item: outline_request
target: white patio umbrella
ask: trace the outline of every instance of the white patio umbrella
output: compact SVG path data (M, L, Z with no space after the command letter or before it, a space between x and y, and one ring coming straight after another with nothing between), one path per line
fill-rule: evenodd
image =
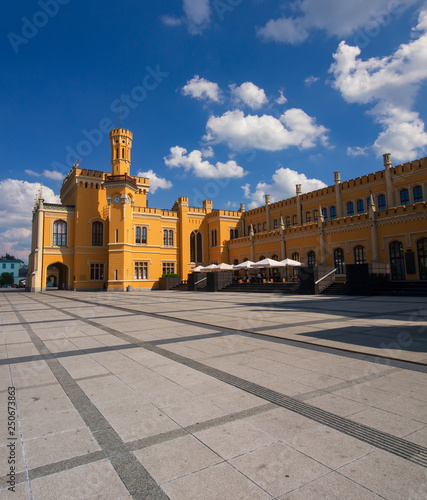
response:
M234 269L239 270L251 269L253 267L254 263L254 262L248 260L233 266Z
M281 262L268 258L267 258L253 264L252 268L271 268L282 267L286 267L286 265Z
M202 270L203 266L201 265L198 266L194 268L190 269L190 272L202 272Z
M210 270L214 271L227 271L234 270L233 266L229 264L223 263L218 264L220 265L215 265L215 267Z
M211 265L203 267L201 267L200 272L209 272L214 271L217 266L216 264L211 264Z
M296 267L303 266L304 264L298 261L296 261L292 259L287 258L283 260L282 259L281 263L287 266Z

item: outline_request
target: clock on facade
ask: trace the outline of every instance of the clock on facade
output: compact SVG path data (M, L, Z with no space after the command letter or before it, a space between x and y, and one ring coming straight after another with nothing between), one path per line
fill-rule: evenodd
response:
M116 205L117 204L120 202L120 196L114 196L113 201Z

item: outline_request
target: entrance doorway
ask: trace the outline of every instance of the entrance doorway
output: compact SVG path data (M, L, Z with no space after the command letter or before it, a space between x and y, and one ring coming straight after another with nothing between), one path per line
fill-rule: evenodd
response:
M68 277L69 271L68 266L58 262L48 266L46 272L46 290L59 289L68 289Z
M389 250L390 248L390 255L391 277L394 280L405 280L404 254L404 250L403 243L397 241L393 241L395 242L390 243Z

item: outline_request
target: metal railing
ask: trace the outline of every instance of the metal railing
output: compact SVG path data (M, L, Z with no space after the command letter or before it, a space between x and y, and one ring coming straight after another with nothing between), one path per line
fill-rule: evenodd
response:
M333 283L335 282L335 274L337 269L335 267L334 269L323 276L316 281L315 280L316 293L320 293L321 292Z

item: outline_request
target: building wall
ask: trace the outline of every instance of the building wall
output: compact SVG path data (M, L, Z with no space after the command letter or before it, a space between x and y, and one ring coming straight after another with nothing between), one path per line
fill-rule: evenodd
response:
M383 170L348 181L341 181L339 172L335 172L335 184L303 195L297 185L295 197L271 203L267 194L265 205L245 211L243 205L239 211L213 210L212 201L205 200L202 207L189 207L188 197L180 197L169 211L148 207L146 197L149 190L149 179L129 176L132 133L123 129L114 129L110 135L112 148L112 173L82 169L76 164L65 179L61 191L61 205L45 204L39 199L33 213L33 234L29 270L28 288L35 290L45 288L48 267L57 268L64 288L124 290L128 288L158 288L158 281L165 269L173 270L185 279L192 267L201 264L241 262L246 259L257 261L264 257L283 259L298 253L301 261L307 264L309 252L315 252L317 265L334 266L337 249L342 249L345 264L354 264L354 248L361 245L365 250L367 262L390 263L389 247L393 241L402 242L405 252L411 251L416 254L418 241L427 236L427 210L425 201L414 202L414 187L421 186L424 200L427 196L427 158L392 167L387 154ZM59 219L67 223L67 246L53 245L53 226ZM95 221L103 224L103 241L101 246L92 245L92 228ZM192 233L195 240L201 239L201 255L191 254L190 242ZM147 266L148 275L140 279L135 276L135 266ZM145 229L147 236L146 241L136 241L137 228ZM416 258L416 273L405 275L405 279L420 279L419 264ZM401 191L407 189L409 201L401 207ZM379 210L379 195L386 195L386 208ZM124 144L123 157L117 158L117 144ZM93 268L103 266L103 273L94 278ZM363 213L357 213L357 200L363 200ZM354 214L348 214L348 202L353 202ZM164 242L164 231L168 232L168 238Z

